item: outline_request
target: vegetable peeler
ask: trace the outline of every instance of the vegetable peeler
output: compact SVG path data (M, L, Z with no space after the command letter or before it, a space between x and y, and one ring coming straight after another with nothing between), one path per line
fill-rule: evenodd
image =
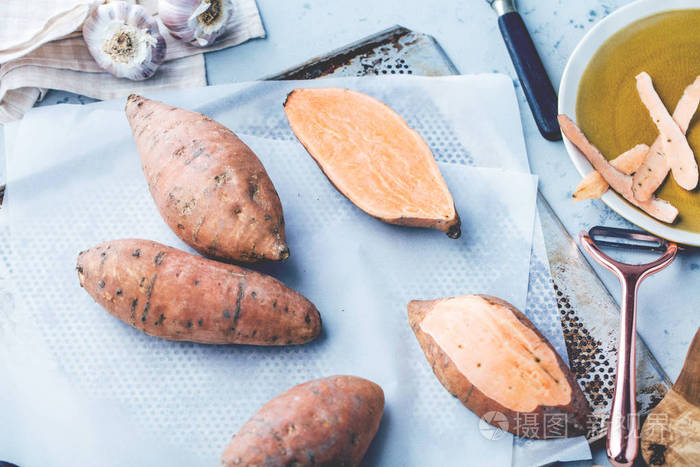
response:
M643 279L667 267L675 258L679 249L678 245L647 233L635 230L596 226L585 232L580 232L579 239L584 250L598 262L616 275L621 283L622 294L617 367L613 399L609 421L608 435L606 448L609 461L615 466L631 466L638 454L638 425L636 403L636 307L637 291ZM662 252L662 256L652 262L643 264L627 264L614 260L602 251L600 247L607 247Z
M500 30L532 113L540 132L544 138L550 141L557 141L562 139L557 118L557 96L528 31L520 15L517 11L514 0L485 0L499 15L498 21Z

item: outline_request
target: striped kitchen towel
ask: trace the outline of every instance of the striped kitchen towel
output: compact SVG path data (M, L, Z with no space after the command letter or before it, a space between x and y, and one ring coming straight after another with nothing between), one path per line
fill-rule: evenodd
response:
M265 32L255 0L234 0L235 8L226 32L212 47L200 48L175 40L160 23L161 31L167 43L166 61L150 79L138 82L116 78L100 69L89 53L79 30L91 8L104 2L92 0L3 0L3 13L0 17L0 123L20 119L48 89L60 89L99 99L111 99L125 96L133 92L140 93L159 90L206 86L206 74L203 53L236 45L253 38L265 37ZM155 14L157 0L130 0L130 3L139 3Z

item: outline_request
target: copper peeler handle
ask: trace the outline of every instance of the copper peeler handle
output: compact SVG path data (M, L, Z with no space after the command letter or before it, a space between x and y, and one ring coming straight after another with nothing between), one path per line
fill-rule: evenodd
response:
M581 232L579 238L582 246L595 260L614 273L620 281L622 292L620 323L620 333L618 345L618 356L615 385L608 430L607 445L607 454L610 461L614 466L631 466L638 454L638 425L636 403L636 302L638 288L643 279L667 267L674 259L678 251L678 246L674 243L662 242L666 247L663 255L655 261L646 264L632 265L619 262L606 255L587 232Z

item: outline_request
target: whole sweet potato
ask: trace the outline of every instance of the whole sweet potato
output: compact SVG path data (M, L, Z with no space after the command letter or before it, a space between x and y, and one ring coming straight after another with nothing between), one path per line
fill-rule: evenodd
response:
M318 336L321 329L321 318L315 306L300 294L273 278L257 272L199 257L152 241L128 239L103 243L78 254L77 269L81 285L102 306L111 314L134 327L150 335L167 339L214 344L285 345L306 343Z
M185 242L201 254L230 261L253 262L264 260L285 260L290 254L286 244L282 206L273 184L259 159L231 130L201 114L173 107L132 94L126 103L126 114L132 129L144 172L154 201L167 224Z
M355 466L359 464L377 431L384 410L384 393L377 384L362 378L351 376L331 376L298 385L279 395L264 405L252 418L243 425L224 451L220 465L225 467L242 466Z
M447 299L410 302L408 306L409 322L436 376L446 389L479 417L503 430L525 437L541 439L583 435L590 410L584 396L569 369L549 343L524 314L508 303L497 298L483 295L466 295Z

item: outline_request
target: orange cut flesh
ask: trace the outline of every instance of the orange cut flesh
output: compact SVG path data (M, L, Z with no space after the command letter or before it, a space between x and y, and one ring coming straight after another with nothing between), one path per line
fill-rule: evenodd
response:
M424 333L429 334L454 363L462 374L479 390L506 408L518 412L532 412L539 406L565 406L571 401L572 392L566 377L558 363L556 355L549 345L538 337L536 333L519 321L513 313L502 305L491 303L477 295L467 295L439 301L425 317L420 326Z
M436 228L454 237L459 236L459 220L452 197L429 147L418 133L409 127L401 117L385 104L363 93L339 88L298 89L289 94L284 108L292 130L336 188L358 207L370 215L390 223L420 227Z

